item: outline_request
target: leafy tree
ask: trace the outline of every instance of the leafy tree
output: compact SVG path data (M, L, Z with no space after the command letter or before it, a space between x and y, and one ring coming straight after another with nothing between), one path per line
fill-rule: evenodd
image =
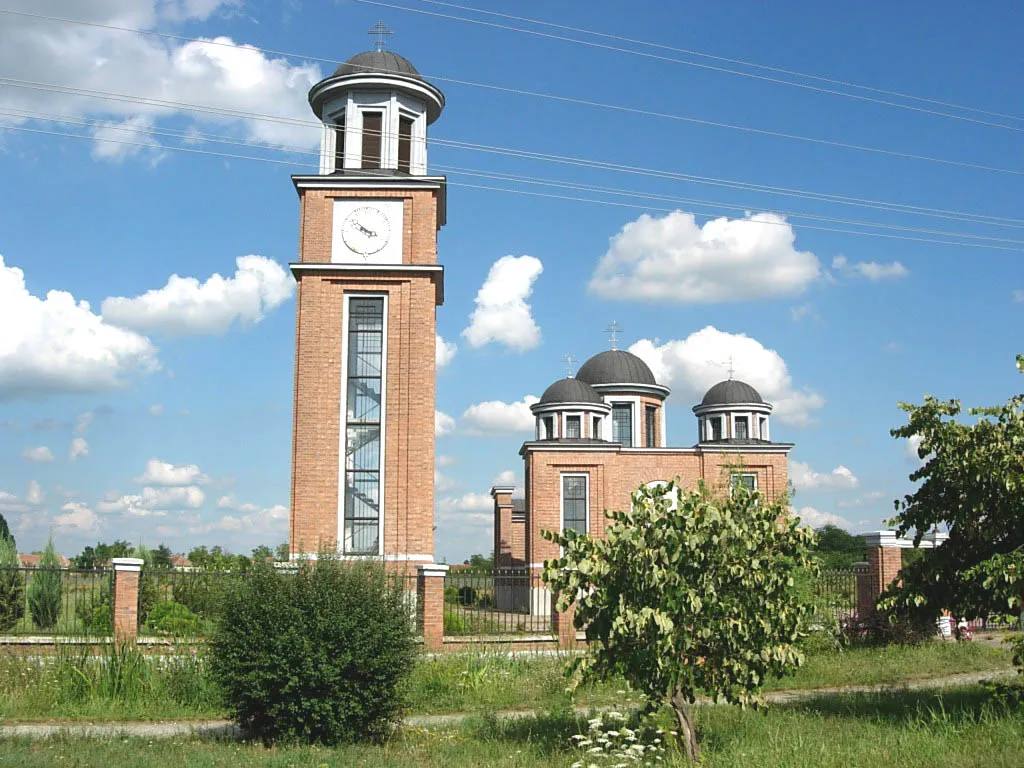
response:
M50 536L28 589L28 601L30 614L35 625L44 630L51 629L56 626L60 616L62 600L62 581L61 564Z
M484 570L492 570L494 565L493 552L492 555L487 557L481 554L472 554L468 559L464 561L464 564L470 566L475 569Z
M935 619L944 608L957 615L972 618L1020 612L1024 606L1024 442L1024 393L1010 398L1005 405L968 409L966 414L979 417L974 424L958 421L963 411L960 400L941 401L928 395L922 405L899 404L909 414L908 423L890 432L895 438L918 439L918 457L925 463L909 476L918 485L915 491L895 503L897 513L891 522L901 536L913 530L917 544L925 533L940 526L948 527L949 537L941 546L902 568L900 585L891 585L879 606L897 615L922 620ZM1024 373L1024 355L1017 355L1017 369Z
M648 696L651 709L668 702L676 714L683 749L692 761L700 754L689 707L701 693L743 706L757 704L757 691L769 676L781 676L803 662L797 645L812 609L797 598L794 576L802 569L816 569L812 551L815 534L788 515L786 498L771 502L739 486L726 495L714 496L703 483L693 492L671 483L633 492L631 510L607 512L604 541L568 530L560 534L542 533L563 548L563 556L545 563L543 578L558 594L559 611L575 603L575 626L585 631L589 646L586 654L571 660L569 670L575 682L620 675Z
M286 541L279 544L275 549L275 555L277 560L283 562L289 561L290 555L290 548L288 542Z
M96 547L86 546L80 554L71 560L76 568L92 570L107 566L113 558L134 556L135 549L128 541L116 540L112 545L101 542L97 543Z
M252 550L252 560L257 561L266 561L269 559L274 559L274 552L268 545L259 545Z
M6 632L12 629L23 616L25 607L24 598L25 581L22 572L17 569L19 563L14 538L8 535L4 535L0 530L0 631Z
M857 562L863 561L866 556L866 544L863 536L855 536L843 529L831 524L826 524L817 530L817 541L816 550L823 567L831 569L848 568Z
M173 553L169 547L161 543L156 549L152 551L152 563L154 568L161 569L170 569L172 566L172 557Z
M10 532L8 524L2 514L0 514L0 538L5 538L9 539L13 542L16 548L16 543L13 536Z

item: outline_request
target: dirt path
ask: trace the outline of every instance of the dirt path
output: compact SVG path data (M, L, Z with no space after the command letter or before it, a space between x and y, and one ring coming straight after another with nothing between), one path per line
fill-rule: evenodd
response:
M230 720L213 720L98 723L35 723L0 726L0 739L19 738L40 739L56 737L89 738L126 737L148 739L162 739L178 737L196 737L212 739L238 739L242 733ZM765 693L763 698L770 703L786 703L818 696L829 696L845 694L941 689L980 682L985 680L1015 675L1012 670L995 670L908 681L903 683L825 688L790 691L776 691ZM455 726L479 713L453 713L449 714L409 716L403 723L406 728L433 729ZM499 720L512 720L532 717L540 713L530 710L511 710L494 713ZM576 710L581 715L611 710L611 707L581 707ZM698 704L709 704L710 700L701 700Z

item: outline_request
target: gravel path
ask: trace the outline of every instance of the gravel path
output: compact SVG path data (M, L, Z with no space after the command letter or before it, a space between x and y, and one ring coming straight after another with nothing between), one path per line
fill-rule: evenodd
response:
M119 738L162 739L178 737L198 737L210 739L238 739L242 732L229 720L190 720L186 721L95 723L35 723L0 726L0 739L19 738L40 739L56 737L89 738ZM786 703L814 697L846 694L940 689L975 683L986 680L1014 675L1013 670L997 670L910 681L894 684L836 687L794 691L775 691L765 693L763 697L768 703ZM471 713L451 713L453 714L409 716L404 722L406 728L433 729L455 726L477 714ZM540 713L530 710L511 710L494 713L499 720L512 720L532 717ZM612 710L611 707L577 708L580 715ZM708 704L709 700L701 700L699 704Z

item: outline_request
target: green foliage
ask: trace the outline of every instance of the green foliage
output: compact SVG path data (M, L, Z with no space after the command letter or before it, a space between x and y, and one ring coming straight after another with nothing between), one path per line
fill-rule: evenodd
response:
M215 616L219 602L223 596L227 585L228 578L221 576L212 578L201 572L196 573L183 574L173 581L172 593L174 602L178 603L186 607L193 613L205 619L211 619Z
M1024 528L1021 524L1024 487L1024 393L1010 398L1005 405L969 409L966 414L979 417L973 425L959 421L962 411L960 400L941 401L928 395L923 405L899 404L909 415L907 424L890 432L895 438L920 439L918 454L924 464L909 476L919 487L896 503L896 515L890 523L898 527L899 536L914 530L918 542L924 533L944 525L950 536L941 546L902 568L900 585L891 585L879 606L899 617L914 617L921 622L933 621L945 607L958 617L973 618L1020 613L1024 606ZM1017 355L1017 368L1024 373L1024 355Z
M481 554L472 554L468 559L464 561L464 564L470 566L474 569L489 571L493 570L494 566L494 560L493 553L489 556L485 556Z
M138 591L138 619L139 625L145 624L152 610L161 599L161 590L157 579L152 573L155 568L155 558L154 551L140 543L134 556L143 560L143 566L140 574Z
M135 549L129 542L122 540L116 540L113 544L97 543L96 547L88 546L83 549L82 553L71 559L75 568L92 570L107 566L113 558L133 556Z
M252 561L265 561L274 559L274 552L268 545L259 545L252 550Z
M276 560L282 562L289 562L290 550L289 545L287 541L278 544L274 552Z
M315 562L302 563L294 573L283 573L261 563L226 595L211 643L211 672L224 691L226 703L236 721L248 732L266 742L289 741L330 744L383 739L401 714L404 685L414 663L416 653L411 618L402 581L389 578L379 564L342 562L323 553Z
M684 749L695 760L698 750L689 707L701 693L740 705L757 705L756 693L769 677L780 676L798 666L804 658L797 646L812 609L797 598L795 577L802 568L814 573L813 531L798 528L798 520L787 515L786 500L771 502L739 486L719 499L702 484L693 492L671 483L633 492L631 510L607 512L604 541L571 531L542 534L563 548L563 556L545 563L543 578L557 593L560 611L575 603L575 625L586 632L588 652L572 661L569 668L576 681L620 675L649 698L653 706L667 701L674 708Z
M0 515L0 539L6 538L11 540L16 548L16 543L14 538L9 529L8 523L1 513Z
M242 572L249 570L252 566L252 561L244 555L234 555L218 545L210 548L203 546L192 549L188 554L188 558L193 565L203 570Z
M23 616L25 607L25 599L24 595L25 583L24 575L16 569L19 563L14 539L0 531L0 632L6 632L12 629Z
M194 637L201 633L202 625L201 618L184 605L171 601L164 601L156 604L149 614L146 625L154 634L168 635L176 637Z
M171 560L173 553L165 544L160 544L156 549L152 551L152 564L154 568L161 569L169 569L173 566Z
M40 629L48 630L55 627L60 616L62 600L62 574L60 568L61 564L54 547L51 535L40 559L38 568L34 573L28 589L28 606L33 623Z
M843 529L831 524L827 524L816 530L817 542L815 550L824 569L843 569L852 567L854 563L864 561L866 557L866 544L863 536L855 536Z

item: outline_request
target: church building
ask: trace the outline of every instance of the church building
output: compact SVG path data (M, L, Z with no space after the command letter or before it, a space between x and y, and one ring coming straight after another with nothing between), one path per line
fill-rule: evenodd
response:
M688 447L670 447L667 442L665 402L670 390L657 382L650 368L640 358L626 351L615 349L599 353L585 362L576 375L552 383L531 409L536 418L535 439L525 442L519 451L524 461L525 498L515 498L512 486L495 486L490 490L494 501L494 550L496 567L525 573L539 571L545 560L559 556L557 545L542 538L541 530L573 530L603 537L606 509L627 509L633 491L644 485L679 480L683 488L694 488L701 479L714 490L740 484L774 499L788 491L787 458L793 444L772 442L770 430L771 407L752 386L731 378L714 385L692 409L696 419L696 443ZM499 608L518 610L526 592L508 590L499 595ZM546 601L538 599L537 611L546 611Z

